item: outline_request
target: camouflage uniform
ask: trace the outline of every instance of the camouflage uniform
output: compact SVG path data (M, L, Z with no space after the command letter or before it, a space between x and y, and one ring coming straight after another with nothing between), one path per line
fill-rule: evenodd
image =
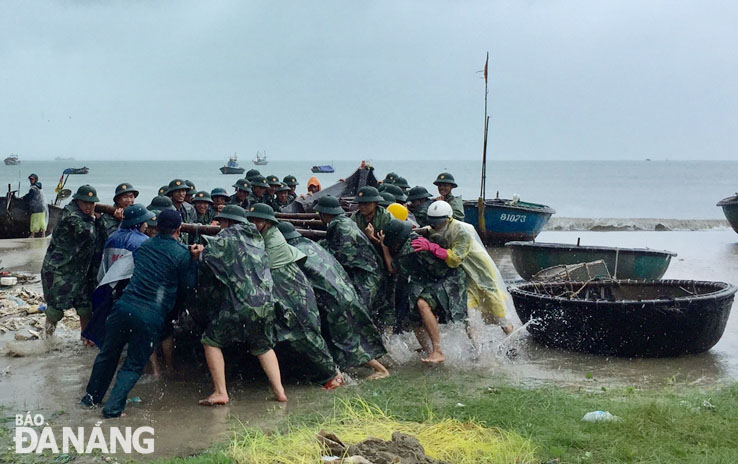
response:
M252 224L236 224L222 230L214 237L203 236L206 245L202 259L205 265L201 267L197 301L192 317L206 327L202 337L202 344L221 348L235 342L244 342L248 344L250 353L257 357L274 347L275 310L272 295L273 290L271 275L262 237Z
M453 218L463 222L465 217L463 202L461 196L455 196L451 193L444 197L444 201L446 201L452 207L453 213Z
M427 199L417 207L413 208L409 206L409 211L413 214L418 226L423 227L430 225L427 220L427 213L428 207L435 201L431 199ZM462 210L463 213L463 207Z
M380 329L386 326L393 316L387 313L380 291L384 286L385 277L384 266L375 248L366 236L351 219L343 215L337 215L327 226L327 236L321 243L337 260L344 268L350 277L353 284L362 300L363 306L371 311L373 321Z
M321 317L321 327L323 335L336 362L342 368L358 366L386 354L380 335L367 310L363 305L347 273L331 254L315 242L303 237L288 239L289 244L295 247L307 255L307 260L300 266L314 289Z
M102 230L105 239L118 229L121 221L112 215L107 213L102 213L98 221Z
M92 311L92 294L97 284L97 274L101 259L103 231L94 218L82 213L75 200L64 208L53 234L42 265L41 276L43 291L47 306L46 315L49 321L56 322L62 318L64 309L75 308L79 316L89 316Z
M335 377L338 372L336 365L321 334L320 317L314 292L307 278L295 261L276 267L270 256L271 275L274 283L273 292L276 302L275 306L277 318L276 327L276 341L287 343L291 349L309 361L314 373L313 379L319 383L326 383ZM284 238L275 225L266 230L263 235L268 254L273 253L281 247L289 247ZM297 259L305 259L304 255L295 249Z
M383 207L378 204L371 222L375 231L380 231L393 219L392 215ZM355 211L351 216L351 218L358 226L360 230L364 231L368 224L369 224L359 211Z
M205 214L201 215L198 213L196 213L196 218L194 223L199 224L206 225L210 225L214 219L216 212L210 207Z
M412 232L397 252L392 252L393 257L392 264L395 271L401 279L405 279L410 308L416 309L418 299L423 298L429 305L441 323L458 322L467 320L467 311L466 274L458 268L450 267L427 251L415 252L411 245L411 241L419 236ZM408 315L412 326L418 327L422 325L422 321L417 310L411 310Z

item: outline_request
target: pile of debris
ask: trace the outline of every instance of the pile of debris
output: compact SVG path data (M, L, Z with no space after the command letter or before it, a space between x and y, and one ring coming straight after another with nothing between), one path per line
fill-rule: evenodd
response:
M359 464L449 464L445 461L437 460L427 456L423 447L415 437L399 432L392 433L391 440L387 441L371 437L355 445L346 445L333 433L321 430L316 437L323 447L327 455L323 457L323 462L329 462Z
M46 306L42 295L30 289L16 286L8 290L0 290L0 335L15 331L15 340L21 341L38 339L42 338L45 322L44 311ZM61 322L69 329L79 328L79 319L74 311L68 311Z

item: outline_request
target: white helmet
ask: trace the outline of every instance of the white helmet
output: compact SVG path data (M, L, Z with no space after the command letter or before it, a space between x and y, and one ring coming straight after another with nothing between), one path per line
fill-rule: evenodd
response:
M427 218L430 223L439 223L453 216L453 211L451 206L447 202L439 200L434 202L428 207L427 214Z

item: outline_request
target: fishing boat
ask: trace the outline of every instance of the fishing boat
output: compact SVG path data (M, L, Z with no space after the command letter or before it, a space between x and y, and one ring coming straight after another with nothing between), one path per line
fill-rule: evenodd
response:
M240 167L237 161L237 157L235 153L230 157L228 161L225 166L221 167L220 170L222 174L243 174L245 170L244 168Z
M486 175L488 132L490 118L488 114L488 72L489 54L487 53L483 74L485 87L484 104L484 131L480 195L477 201L464 201L465 222L474 226L483 242L490 245L497 245L516 240L525 241L533 241L541 231L555 210L547 205L520 201L516 194L513 199L500 199L498 193L495 199L486 199Z
M610 281L547 283L527 283L510 289L517 313L533 339L546 346L610 356L637 357L665 357L700 353L708 350L719 341L725 329L737 288L729 283L679 280L647 281L614 280Z
M311 168L312 173L333 173L334 169L332 165L316 165Z
M627 248L596 246L583 246L579 244L541 243L536 242L514 241L504 245L512 250L511 259L516 270L521 277L526 280L531 280L536 273L555 266L585 263L602 260L606 263L609 273L616 279L655 280L661 278L667 270L672 257L677 256L675 252L642 248Z
M282 213L310 213L314 212L312 206L323 196L329 195L337 197L346 211L356 209L353 200L359 189L365 186L370 186L377 187L379 184L374 175L373 168L362 163L362 166L349 176L328 187L321 190L304 198L299 197L293 202L282 209Z
M717 203L717 207L718 206L722 207L725 217L730 224L734 231L738 233L738 192L735 195L724 199Z
M256 156L256 158L252 162L256 165L267 165L268 163L266 155L266 152L261 153L257 151Z
M73 161L76 160L72 157L61 157L59 156L54 158L55 161Z
M14 191L9 191L6 196L0 198L0 239L17 238L27 238L30 234L30 214L26 200L20 197L16 197ZM58 221L62 211L61 207L48 204L49 213L47 225L47 235L52 233Z
M90 169L85 166L86 167L78 168L67 168L62 172L65 174L77 174L81 175L88 174Z
M18 156L16 155L10 155L4 159L4 164L7 165L17 165L21 164L21 162Z

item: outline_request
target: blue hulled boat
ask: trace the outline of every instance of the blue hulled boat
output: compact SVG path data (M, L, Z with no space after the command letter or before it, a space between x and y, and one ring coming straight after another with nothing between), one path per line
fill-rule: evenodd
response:
M497 198L485 200L484 213L485 230L480 230L479 223L478 201L464 201L465 221L475 227L483 241L488 244L503 244L509 241L532 241L539 234L556 210L546 205Z

